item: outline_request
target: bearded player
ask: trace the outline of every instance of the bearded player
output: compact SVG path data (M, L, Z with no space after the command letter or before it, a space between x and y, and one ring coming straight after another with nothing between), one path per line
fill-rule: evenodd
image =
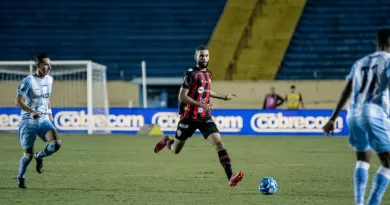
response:
M195 59L197 63L195 66L187 70L184 76L179 94L180 103L179 108L180 121L179 121L176 134L174 139L169 138L169 136L165 136L154 148L154 152L157 153L167 146L170 151L175 154L178 154L184 146L186 140L192 136L197 129L199 129L205 139L215 146L221 164L224 169L230 186L233 187L244 178L244 173L243 171L233 174L231 164L230 158L221 140L221 136L217 127L211 117L212 106L210 103L210 97L227 101L236 96L234 94L222 95L211 90L211 79L212 73L207 68L209 60L209 52L206 46L197 46L195 53Z
M61 140L59 140L57 132L52 122L53 120L50 103L50 97L52 89L53 78L48 75L51 70L51 64L49 56L43 54L36 57L35 61L37 69L35 73L24 78L17 90L16 105L22 109L21 115L21 119L18 132L21 145L24 151L24 154L20 160L20 164L17 177L19 188L26 188L24 175L30 162L35 158L36 164L36 170L39 174L43 172L43 158L50 156L61 148ZM37 135L45 142L48 142L47 146L41 151L33 154L35 140Z

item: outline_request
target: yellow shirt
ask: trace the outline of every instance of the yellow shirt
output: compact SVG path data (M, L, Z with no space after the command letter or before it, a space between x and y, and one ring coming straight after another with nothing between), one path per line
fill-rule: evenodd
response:
M288 109L299 109L302 98L301 94L299 93L290 93L286 96L287 104Z

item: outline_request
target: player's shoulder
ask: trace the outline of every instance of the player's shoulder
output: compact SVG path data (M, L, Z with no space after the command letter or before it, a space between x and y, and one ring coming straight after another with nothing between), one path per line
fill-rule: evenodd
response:
M33 77L33 75L29 75L27 76L24 78L23 78L21 82L25 84L29 84L31 81Z
M49 81L47 82L52 83L53 81L53 77L50 75L46 75L45 78Z
M373 56L375 53L371 53L366 55L362 57L361 57L354 62L355 67L356 65L360 65L367 64Z
M211 70L207 68L206 71L206 72L211 74L212 76L212 74Z
M188 68L184 73L184 75L190 75L195 72L196 72L196 68L192 67L190 68Z

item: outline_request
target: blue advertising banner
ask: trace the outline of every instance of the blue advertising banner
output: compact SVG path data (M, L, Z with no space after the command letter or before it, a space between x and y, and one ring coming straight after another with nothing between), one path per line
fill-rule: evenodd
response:
M217 109L212 112L214 121L223 135L240 135L263 136L323 136L322 127L327 121L332 111L330 110L267 110L245 109ZM94 126L99 130L108 131L112 133L135 134L144 124L157 124L164 133L171 134L175 133L178 120L177 109L154 109L132 108L111 108L108 116L101 114L97 114L93 115ZM86 133L88 126L88 116L85 108L53 108L54 124L60 133ZM16 108L0 108L0 131L17 131L20 117L20 109ZM346 111L342 111L335 123L335 135L342 136L348 135L348 130L346 122Z

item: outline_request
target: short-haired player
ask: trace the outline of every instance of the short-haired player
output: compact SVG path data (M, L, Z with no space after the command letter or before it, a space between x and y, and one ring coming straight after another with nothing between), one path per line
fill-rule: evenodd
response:
M19 139L24 152L23 156L20 160L20 164L17 177L18 181L18 187L22 188L26 188L25 179L24 175L30 162L35 158L36 164L36 170L39 174L43 172L43 158L51 155L59 150L61 146L61 141L53 124L53 119L51 111L50 98L52 91L53 78L49 74L51 70L51 62L49 56L45 54L36 55L35 63L36 67L36 72L23 79L17 90L16 104L21 110L21 118L18 133ZM48 142L47 146L41 151L34 154L34 144L37 136L45 142Z
M158 142L154 149L155 154L156 153L160 152L166 145L172 153L177 154L181 151L187 139L191 137L198 128L205 139L207 139L215 148L218 154L220 163L224 169L230 186L234 187L237 183L241 181L244 176L244 172L243 171L233 174L232 170L231 161L226 149L222 143L221 136L217 127L211 117L212 106L210 103L210 97L213 98L225 100L230 100L235 96L234 94L222 95L216 92L211 89L211 82L212 72L208 69L209 55L209 50L204 46L198 46L195 51L195 55L196 65L186 71L182 82L179 94L180 103L179 110L180 120L178 124L176 134L174 140L166 136Z

